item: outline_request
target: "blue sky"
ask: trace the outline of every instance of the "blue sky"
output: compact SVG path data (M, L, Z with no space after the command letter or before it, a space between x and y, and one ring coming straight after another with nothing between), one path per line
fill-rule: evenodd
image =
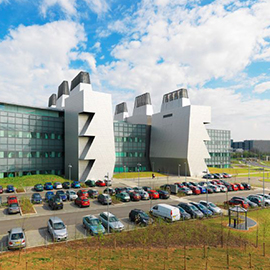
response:
M124 0L0 0L0 87L1 101L46 107L49 96L57 91L58 86L64 80L70 81L81 69L89 72L94 90L112 93L113 105L127 100L130 114L132 114L134 97L143 93L150 92L155 113L159 111L163 94L187 86L192 104L212 106L212 124L208 127L232 130L232 139L270 139L269 117L270 113L270 0L244 0L240 1L224 0L209 1L211 0L144 0L138 1Z

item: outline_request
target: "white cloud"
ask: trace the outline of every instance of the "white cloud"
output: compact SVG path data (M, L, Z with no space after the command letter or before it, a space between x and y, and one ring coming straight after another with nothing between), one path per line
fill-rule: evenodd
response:
M84 0L85 2L91 10L100 16L101 15L109 11L109 9L110 9L108 4L106 0Z
M75 15L76 13L76 0L43 0L43 1L40 8L43 15L46 16L46 14L49 8L53 7L51 6L59 5L60 8L63 9L63 12L68 15Z
M81 45L86 39L84 30L82 26L73 22L61 21L50 23L41 26L35 25L26 27L22 25L15 29L10 31L10 33L4 40L0 42L0 93L2 101L33 105L39 105L46 106L48 97L53 93L57 91L57 86L64 80L71 80L75 75L79 71L69 68L69 65L74 53L79 49Z
M256 93L260 94L265 92L266 91L270 90L270 81L266 82L264 82L257 85L255 87L253 92Z

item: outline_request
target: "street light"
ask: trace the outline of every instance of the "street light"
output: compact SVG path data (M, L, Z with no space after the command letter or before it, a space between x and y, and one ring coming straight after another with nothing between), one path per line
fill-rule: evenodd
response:
M188 163L184 162L185 166L185 181L186 183L187 173L187 164Z
M178 177L180 177L180 174L181 164L178 164Z
M265 171L263 166L263 207L265 207L265 196L264 198L265 194L265 177L264 173Z
M125 165L123 166L124 170L124 175L126 179L126 166Z
M138 188L139 186L139 177L140 167L143 166L139 163L137 164L138 176Z
M155 172L154 167L155 163L153 161L152 163L152 171Z
M72 165L70 164L68 165L69 175L69 180L71 180L71 173Z
M250 186L250 163L248 166L248 183Z

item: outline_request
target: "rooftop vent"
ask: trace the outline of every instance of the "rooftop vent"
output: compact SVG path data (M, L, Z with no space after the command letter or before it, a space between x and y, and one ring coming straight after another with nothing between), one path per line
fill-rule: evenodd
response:
M88 72L84 72L82 71L72 80L71 85L71 91L78 85L81 83L90 84L90 77Z

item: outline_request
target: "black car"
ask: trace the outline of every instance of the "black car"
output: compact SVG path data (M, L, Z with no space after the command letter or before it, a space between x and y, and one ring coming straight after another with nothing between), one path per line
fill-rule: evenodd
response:
M221 183L226 186L228 191L233 191L232 185L229 183L223 180L220 180Z
M116 195L117 194L122 192L126 192L125 188L115 188Z
M89 197L92 198L97 198L99 194L97 190L93 189L89 189L88 192Z
M142 187L144 191L145 190L147 192L151 190L152 190L152 188L148 186L144 186Z
M51 209L54 210L63 209L63 203L60 197L56 196L55 196L50 199L49 200L48 204Z
M179 203L178 206L179 206L185 210L186 212L190 214L192 218L203 218L204 216L204 214L197 208L193 205L188 203Z
M148 216L143 210L138 209L134 209L129 213L129 217L130 221L135 222L137 224L143 225L145 226L149 225L153 223L153 219Z
M63 184L62 182L62 187L65 189L70 189L70 182L64 182Z
M38 192L42 192L44 189L43 185L39 184L37 184L34 186L34 190Z
M181 216L182 221L183 220L187 220L191 218L191 215L184 210L183 208L178 205L173 205L173 206L178 208L180 212Z
M38 193L33 193L32 195L31 202L34 204L41 204L42 202L42 198L40 194Z
M250 184L246 183L241 183L242 185L245 189L246 190L251 190L251 188Z
M159 198L162 199L168 199L170 196L169 192L168 192L164 190L157 190L157 191L159 194Z

